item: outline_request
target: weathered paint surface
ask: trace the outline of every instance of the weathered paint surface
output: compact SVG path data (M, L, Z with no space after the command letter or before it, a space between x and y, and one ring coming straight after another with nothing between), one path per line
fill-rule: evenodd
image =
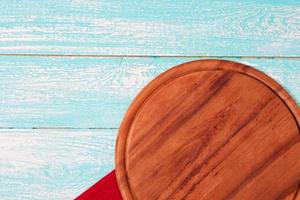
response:
M116 130L57 130L45 129L41 130L23 129L16 130L0 130L0 141L1 145L0 158L0 200L16 199L21 200L28 199L32 200L43 199L72 199L78 195L114 168L114 147L116 135Z
M174 58L60 58L38 57L1 57L0 60L0 127L28 128L35 127L61 127L84 128L118 128L121 120L130 103L139 91L152 79L160 73L178 64L188 61L192 59ZM233 59L236 61L242 62L253 66L265 72L283 85L300 103L300 61L296 60L276 59Z
M49 1L41 0L1 0L0 5L0 53L35 53L74 54L132 55L229 55L238 56L242 55L257 56L300 56L300 14L300 2L296 0L275 1L271 0L244 0L214 1L206 0L198 1L194 0L176 1L158 1L136 0L132 1L100 0L53 0Z

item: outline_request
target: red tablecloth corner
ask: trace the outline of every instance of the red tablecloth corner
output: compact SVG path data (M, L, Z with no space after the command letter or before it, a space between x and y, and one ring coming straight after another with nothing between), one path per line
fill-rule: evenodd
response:
M108 174L92 186L76 198L75 200L122 200L122 197L118 187L116 179L115 170L114 170Z

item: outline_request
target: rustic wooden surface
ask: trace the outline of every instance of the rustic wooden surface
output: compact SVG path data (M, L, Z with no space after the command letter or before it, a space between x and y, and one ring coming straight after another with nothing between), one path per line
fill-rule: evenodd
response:
M242 2L237 0L217 1L213 3L209 0L195 1L197 0L171 1L116 1L94 0L90 1L78 0L61 1L57 0L46 1L42 0L19 1L3 0L0 3L1 12L0 17L0 53L68 54L133 55L184 55L189 56L193 55L218 56L299 56L300 52L299 18L300 4L297 0L274 1L270 0L246 0Z
M0 146L7 151L0 151L0 199L10 200L19 199L71 199L96 182L98 178L114 168L113 155L113 141L123 115L136 94L155 76L173 66L190 60L201 59L205 56L212 58L228 59L246 63L264 71L280 83L300 102L300 86L299 37L300 33L299 14L300 2L292 0L280 1L265 0L261 1L247 0L242 3L235 0L214 2L208 1L180 1L175 3L171 1L116 1L94 0L90 1L76 0L63 1L53 0L49 1L39 0L20 1L2 0L0 4L0 122L1 135L6 139ZM51 159L51 164L45 159L37 159L30 155L68 155L72 143L86 140L89 145L77 145L77 152L86 152L82 157L85 163L74 165L71 159L64 159L62 168L61 159ZM100 142L96 151L86 151L87 146L95 146L97 141L88 140L90 131L98 137ZM43 149L34 148L31 144L32 135L38 137ZM37 166L23 171L21 165L33 164ZM17 141L26 141L26 147L18 149ZM75 176L68 172L68 166L74 166L72 171L81 172ZM60 174L55 176L47 176L46 166L51 166L51 174ZM20 163L8 170L5 163ZM61 137L65 138L60 140L60 145L55 145L55 138ZM106 160L104 164L98 160L88 159L97 156L102 160ZM47 177L40 188L42 173ZM28 152L25 157L17 155L23 155L24 149ZM53 185L54 180L58 182L59 188ZM69 185L65 180L73 180ZM70 193L63 193L63 188Z
M156 76L166 70L176 65L199 58L133 58L96 58L34 57L12 57L0 57L0 127L27 128L51 127L92 128L118 128L122 118L130 103L140 90L151 80ZM300 66L298 60L280 59L246 59L242 58L233 60L251 65L263 71L276 80L281 84L300 102Z
M116 136L116 131L107 129L91 130L38 129L34 130L30 129L4 130L0 129L0 138L1 147L0 156L0 200L15 199L20 200L29 199L33 200L48 199L73 199L93 183L97 181L111 171L114 160L114 148Z
M300 110L298 106L282 88L267 76L253 69L240 64L226 61L207 60L188 63L172 69L161 75L152 82L136 97L125 116L120 128L117 145L116 160L116 172L121 192L125 200L154 199L201 199L206 200L217 199L262 199L269 200L289 198L290 193L296 193L300 178Z

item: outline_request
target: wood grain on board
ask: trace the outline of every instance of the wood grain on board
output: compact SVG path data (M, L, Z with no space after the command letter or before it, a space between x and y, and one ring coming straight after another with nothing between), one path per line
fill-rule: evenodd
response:
M126 114L120 128L117 142L116 157L116 172L120 190L125 200L180 199L222 200L227 199L247 200L260 199L269 200L290 198L290 195L295 195L300 179L300 109L286 91L277 83L259 71L241 64L226 61L206 60L183 64L168 71L159 76L147 86L143 90L135 99Z
M170 55L191 56L195 55L232 56L300 56L300 28L299 21L300 3L296 0L275 1L271 0L245 0L241 2L237 0L217 1L204 0L200 1L193 0L177 1L148 1L144 0L136 1L94 0L90 1L78 0L70 0L66 1L54 0L49 1L41 0L20 1L2 0L0 4L0 54L10 53L55 54L80 54L115 55Z
M4 129L0 129L0 142L1 146L0 155L0 200L23 200L28 199L32 200L53 199L59 200L68 199L73 199L99 180L114 168L114 147L116 136L116 130L78 130L42 129L21 129L14 130Z
M298 191L296 193L292 192L291 192L288 194L286 194L288 195L281 200L299 200L299 196L300 197L298 193L299 193L299 186L298 188L299 185L291 189L291 191Z
M0 127L26 128L39 127L105 128L118 128L122 118L130 103L140 90L152 79L159 74L173 66L192 60L198 59L148 57L150 58L84 58L46 57L12 57L0 57ZM263 71L283 85L298 102L300 102L300 60L274 59L233 59L236 61L245 63Z

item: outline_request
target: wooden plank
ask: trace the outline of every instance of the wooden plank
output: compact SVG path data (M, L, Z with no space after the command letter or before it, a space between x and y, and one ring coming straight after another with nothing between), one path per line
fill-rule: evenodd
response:
M261 1L253 0L248 0L241 2L235 0L212 2L208 0L198 1L179 1L175 3L171 1L110 1L103 0L85 1L78 0L70 1L61 1L57 0L47 1L40 0L32 1L20 1L2 0L0 4L1 9L0 16L0 53L65 54L137 55L216 55L220 56L227 55L239 56L243 55L252 56L300 56L300 50L300 2L293 0L277 1L265 0Z
M57 127L90 128L118 128L121 120L130 103L140 90L152 79L160 73L175 65L191 60L183 58L161 58L157 57L139 58L76 58L54 57L11 57L9 56L0 58L0 127L28 128L35 127ZM296 59L233 59L253 66L265 72L280 83L300 102L300 61Z
M116 130L29 130L0 130L0 141L1 145L0 158L0 195L1 199L11 199L18 200L29 199L34 200L39 199L73 199L114 168L114 147L116 134Z

